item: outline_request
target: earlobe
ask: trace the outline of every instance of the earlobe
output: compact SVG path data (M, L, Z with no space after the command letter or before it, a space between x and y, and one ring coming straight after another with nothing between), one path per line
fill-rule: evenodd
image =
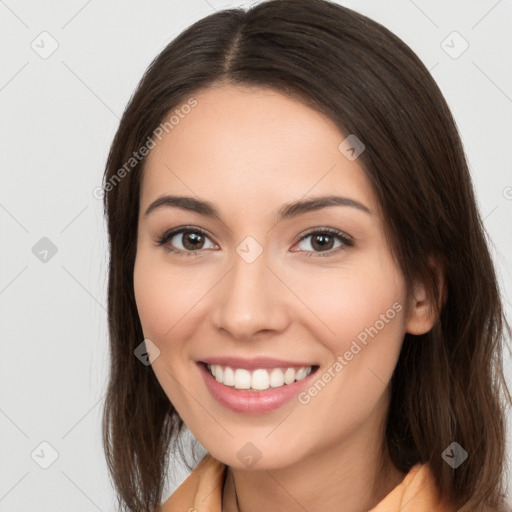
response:
M423 284L416 284L409 300L408 309L408 313L406 323L406 332L416 335L424 334L432 328L435 322L432 306L427 296L425 288Z
M437 308L427 293L425 284L419 281L415 281L411 295L409 299L407 319L406 320L406 332L416 335L424 334L431 330L438 318L438 311L440 311L446 301L447 295L444 282L443 274L437 262L430 258L429 261L432 268L434 269L437 281L439 294L437 298Z

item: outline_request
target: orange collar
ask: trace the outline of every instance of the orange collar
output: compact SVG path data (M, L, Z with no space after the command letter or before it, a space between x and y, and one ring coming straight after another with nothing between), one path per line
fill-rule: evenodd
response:
M226 466L208 453L203 458L192 472L166 501L158 512L181 512L194 509L198 512L222 512L222 500L223 496ZM416 464L410 470L401 483L396 487L376 506L369 512L430 512L434 510L438 512L457 512L442 499L435 485L433 476L427 464Z

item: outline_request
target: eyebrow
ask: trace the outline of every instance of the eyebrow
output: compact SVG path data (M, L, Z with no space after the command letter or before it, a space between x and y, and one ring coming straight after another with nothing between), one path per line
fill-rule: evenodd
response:
M277 215L277 222L296 217L309 212L317 211L326 207L341 206L352 207L371 215L372 211L365 205L360 202L350 198L339 196L330 195L304 200L300 200L283 205ZM222 220L219 210L209 201L200 200L193 197L185 196L163 195L150 204L145 213L145 216L158 209L163 208L175 207L187 211L192 211L210 217Z

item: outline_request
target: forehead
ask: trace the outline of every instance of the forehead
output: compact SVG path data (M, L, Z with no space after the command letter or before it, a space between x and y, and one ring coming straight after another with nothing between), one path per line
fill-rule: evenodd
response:
M331 119L288 95L269 88L230 85L209 88L192 96L198 102L193 108L180 110L180 106L175 107L181 114L177 123L162 136L148 156L144 172L141 202L147 202L166 192L194 194L204 197L244 200L248 203L261 201L261 193L282 202L303 196L339 192L365 203L370 207L374 207L374 199L364 173L357 160L350 161L338 148L345 136Z

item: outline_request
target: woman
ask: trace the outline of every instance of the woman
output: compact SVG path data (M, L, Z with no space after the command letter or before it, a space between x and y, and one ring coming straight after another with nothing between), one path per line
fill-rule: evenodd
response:
M505 323L496 279L459 135L443 96L420 60L403 42L378 23L348 9L323 0L270 0L250 8L221 11L198 21L168 45L150 66L125 111L112 145L103 181L111 256L109 274L110 381L104 413L104 446L120 506L129 511L221 510L250 512L257 510L326 510L398 512L507 510L503 497L505 428L503 392L511 400L503 378L501 345ZM161 507L168 460L185 425L208 452L187 479Z

